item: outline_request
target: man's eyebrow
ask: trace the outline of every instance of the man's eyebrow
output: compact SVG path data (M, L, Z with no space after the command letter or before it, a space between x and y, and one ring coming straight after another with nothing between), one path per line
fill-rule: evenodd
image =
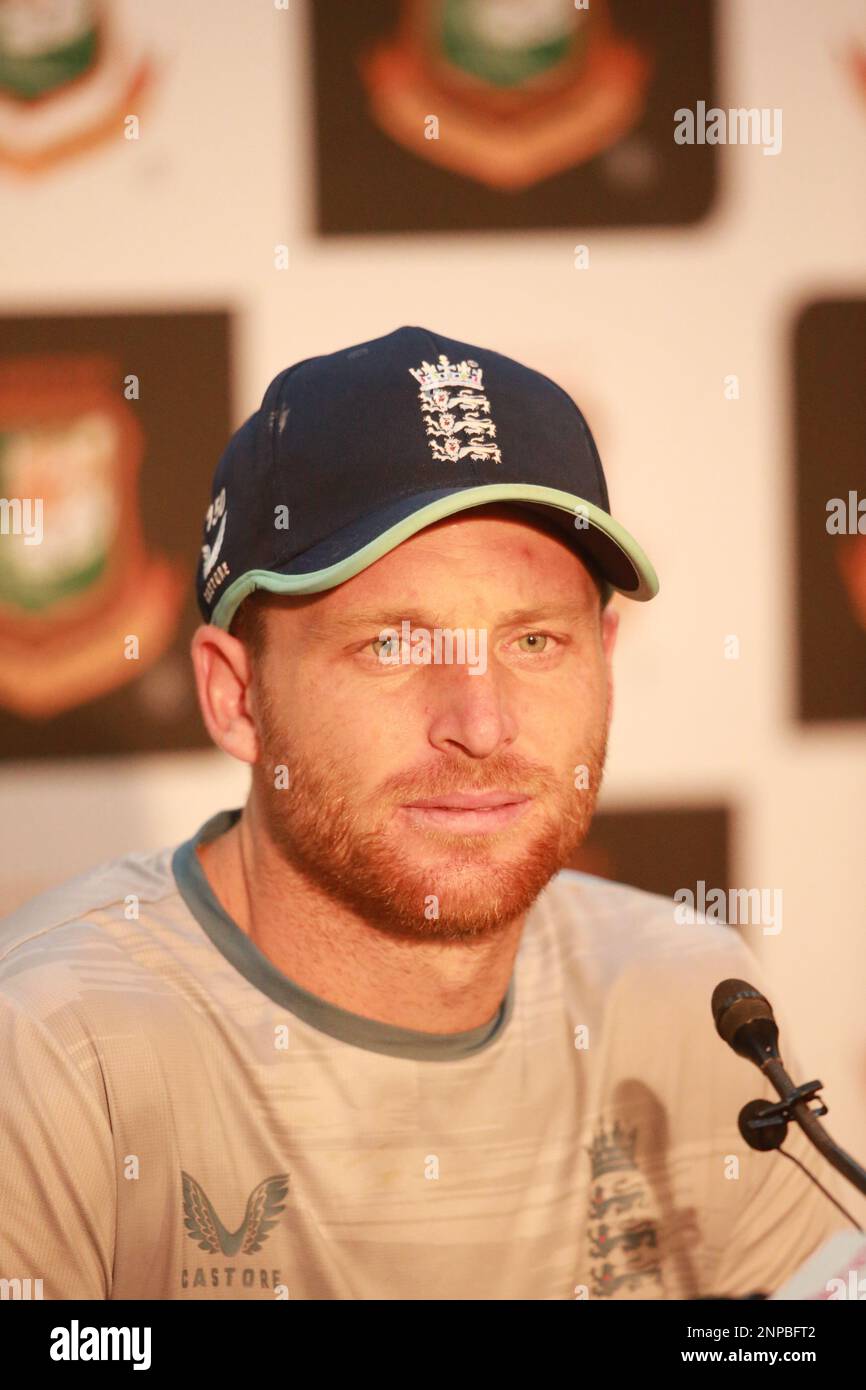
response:
M361 630L380 631L384 629L399 629L402 621L409 621L412 626L425 627L446 626L441 621L437 621L435 615L419 610L404 608L399 610L381 609L357 610L335 617L329 621L329 625L337 632Z
M593 606L580 603L571 602L559 604L544 604L533 607L512 610L501 617L499 625L508 626L566 619L565 620L581 622L591 619L594 614Z
M370 609L350 612L329 620L329 625L334 632L350 632L358 630L380 631L386 629L400 629L402 622L408 621L412 627L447 629L456 626L434 613L416 609ZM593 607L575 603L563 603L513 609L503 614L493 626L501 627L566 619L570 621L585 622L593 617Z

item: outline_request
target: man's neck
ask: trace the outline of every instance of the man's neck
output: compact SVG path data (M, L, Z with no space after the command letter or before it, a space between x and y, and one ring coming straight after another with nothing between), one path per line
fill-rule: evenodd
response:
M267 958L290 979L314 995L351 1012L392 1025L437 1034L461 1033L483 1025L494 1017L507 990L526 914L488 936L465 942L407 939L378 928L298 872L277 850L266 831L255 824L255 808L250 801L233 828L197 849L198 858L212 889L224 909Z

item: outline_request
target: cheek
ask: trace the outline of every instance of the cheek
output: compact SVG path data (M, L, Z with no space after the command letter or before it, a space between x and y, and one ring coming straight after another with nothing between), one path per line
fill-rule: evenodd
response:
M514 707L521 731L528 737L538 738L548 746L566 745L604 724L608 695L604 663L587 661L578 668L571 668L558 679L521 693Z
M413 746L412 729L416 733L420 726L405 701L383 698L382 690L327 671L312 671L299 681L293 707L290 701L285 702L282 716L293 736L303 740L305 752L314 756L317 748L324 755L344 761L358 784L378 781L410 758Z

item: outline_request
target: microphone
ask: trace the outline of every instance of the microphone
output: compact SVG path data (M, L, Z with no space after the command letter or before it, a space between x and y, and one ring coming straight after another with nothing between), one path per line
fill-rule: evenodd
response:
M740 1133L750 1147L764 1151L782 1147L790 1120L796 1121L820 1153L861 1192L866 1194L866 1171L832 1139L819 1122L819 1117L829 1112L819 1096L819 1109L811 1110L809 1103L824 1085L819 1079L797 1087L786 1071L778 1047L778 1029L770 1002L754 986L740 979L725 979L713 991L711 1007L716 1029L722 1039L740 1056L754 1063L770 1081L780 1098L779 1104L757 1099L744 1106L738 1118ZM846 1212L853 1224L861 1229L856 1221Z
M767 1060L782 1062L777 1046L778 1030L770 1002L752 986L743 980L729 979L720 983L713 992L711 1008L718 1033L739 1055L752 1061L762 1069Z

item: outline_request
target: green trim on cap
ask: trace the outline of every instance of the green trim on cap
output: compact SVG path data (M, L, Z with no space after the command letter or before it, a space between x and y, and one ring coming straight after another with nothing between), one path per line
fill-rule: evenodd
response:
M434 522L472 508L499 501L521 501L541 503L574 516L585 514L588 523L609 537L629 560L640 580L636 590L625 590L608 583L609 588L637 601L648 601L658 593L659 582L653 565L636 540L610 515L594 504L561 490L532 484L502 483L463 490L424 506L387 530L352 555L322 570L300 575L284 575L264 569L246 571L230 584L215 606L211 620L212 624L227 630L239 605L255 589L264 589L276 594L301 595L323 592L352 578L407 539Z

